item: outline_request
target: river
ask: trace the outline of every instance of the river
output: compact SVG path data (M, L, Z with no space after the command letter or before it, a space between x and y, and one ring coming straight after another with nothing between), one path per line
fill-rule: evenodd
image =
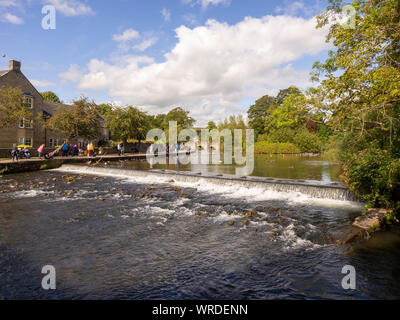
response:
M66 166L55 170L0 176L0 299L395 299L400 297L400 236L397 230L378 233L358 244L338 245L337 241L363 208L358 202L321 197L297 189L282 191L249 182L226 179L214 180L203 177L212 174L232 174L235 167L220 165L178 165L181 171L202 172L202 177L185 179L170 172L137 172L131 169L149 169L147 162L119 162L95 169L83 166ZM257 157L253 175L282 179L297 179L306 185L310 179L328 187L339 180L340 166L315 157ZM48 291L41 289L42 269L47 264L56 268L57 289ZM353 265L356 271L356 290L343 290L341 283L344 276L341 272L344 265ZM176 165L168 166L154 166L154 169L176 170Z

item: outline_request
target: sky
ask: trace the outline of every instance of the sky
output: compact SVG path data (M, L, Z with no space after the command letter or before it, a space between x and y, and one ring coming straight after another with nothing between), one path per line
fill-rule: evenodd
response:
M275 95L282 89L294 85L304 89L313 85L310 81L310 74L314 61L325 59L330 46L325 40L328 29L316 29L315 15L324 11L327 5L326 0L147 0L0 0L0 70L8 69L8 60L14 59L22 62L22 71L40 91L54 91L64 102L69 103L81 96L85 96L99 103L112 102L121 105L137 106L152 114L165 113L175 107L181 107L189 111L200 126L212 120L222 120L230 115L246 115L248 108L259 98L266 94ZM42 22L49 11L41 12L45 5L52 5L55 10L55 29L43 29Z

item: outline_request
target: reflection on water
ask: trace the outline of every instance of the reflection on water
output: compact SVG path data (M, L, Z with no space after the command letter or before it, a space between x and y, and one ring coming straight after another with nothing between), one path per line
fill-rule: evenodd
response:
M252 194L242 187L205 184L200 180L194 184L163 183L149 179L108 177L81 173L74 174L57 171L48 171L0 177L0 298L79 299L110 298L137 299L311 299L399 298L400 236L396 233L382 233L355 247L336 245L336 236L360 214L360 209L345 201L315 201L298 193L265 192L261 194ZM50 292L41 289L41 268L47 264L54 265L57 271L57 290ZM348 264L355 266L357 273L357 291L346 291L341 288L342 267Z
M267 177L310 180L317 180L327 182L336 182L340 181L339 177L341 172L341 164L327 161L318 156L290 155L255 155L255 164L252 176ZM157 164L150 165L147 161L130 161L118 163L120 167L145 170L148 169L163 169L183 171L189 171L214 174L226 174L235 175L235 165L213 164L192 164L184 165L174 160L172 164L163 165ZM112 166L116 165L111 163Z

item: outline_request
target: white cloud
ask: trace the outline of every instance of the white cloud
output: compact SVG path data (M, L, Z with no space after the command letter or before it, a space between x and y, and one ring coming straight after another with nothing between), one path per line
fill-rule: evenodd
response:
M188 4L192 6L197 5L201 5L202 8L206 10L209 5L213 5L216 6L220 4L225 4L223 5L229 6L231 2L231 0L181 0L183 4Z
M54 82L38 80L31 80L30 82L36 87L42 87L40 88L47 87L51 87L55 85L55 83Z
M65 82L68 81L75 82L80 81L84 74L81 70L78 65L72 64L71 66L70 64L69 70L63 73L61 73L58 75L60 79L61 79Z
M157 42L157 38L152 38L145 40L138 44L134 46L134 49L136 49L140 51L144 51L148 48L155 44Z
M203 8L207 8L210 4L215 6L220 4L229 5L230 5L230 0L201 0L201 4Z
M56 10L60 12L66 16L93 15L95 13L94 12L91 7L77 0L43 0L42 2L45 4L49 4L53 5L56 9Z
M169 10L165 8L164 7L161 11L161 13L163 17L166 22L169 22L171 18L171 14L170 10Z
M23 23L23 19L10 13L5 13L7 14L4 14L1 20L7 22L14 24L21 24Z
M267 93L276 92L280 89L293 85L304 87L308 86L308 72L295 69L291 64L304 56L317 54L329 47L325 41L326 29L315 29L316 20L286 16L268 16L259 19L248 17L233 26L210 19L205 25L191 29L183 26L176 29L177 44L165 57L164 62L154 62L152 58L145 56L138 57L132 56L121 57L118 61L108 62L96 59L90 61L87 72L81 77L76 77L79 90L107 90L112 98L127 104L140 105L150 112L164 112L174 106L181 106L189 109L192 115L203 123L210 119L221 119L232 113L243 111L248 105L239 105L246 99L255 99ZM63 79L72 78L76 70L70 69Z
M133 29L127 29L121 34L117 34L113 35L113 39L118 42L124 42L139 38L139 32Z

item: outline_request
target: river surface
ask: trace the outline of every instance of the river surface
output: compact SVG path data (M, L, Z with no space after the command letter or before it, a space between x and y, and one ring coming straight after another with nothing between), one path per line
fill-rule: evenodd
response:
M319 156L290 155L255 155L253 172L251 176L280 178L293 179L316 180L325 182L336 181L340 181L339 177L341 173L341 164L327 161ZM235 175L235 165L216 164L212 164L212 158L210 155L205 164L201 164L202 160L199 156L197 160L198 164L191 163L184 165L175 160L174 161L166 160L167 164L156 164L152 165L152 169L161 169L198 172L210 174L228 174ZM150 169L150 164L146 161L126 161L118 163L118 167L146 170ZM223 161L223 154L219 158Z
M91 168L78 166L75 170L60 169L4 176L0 177L0 299L396 299L400 298L400 235L395 230L376 234L370 239L354 245L338 245L337 241L363 208L355 202L315 198L300 192L276 192L268 189L247 187L236 181L216 184L200 179L196 182L175 181L166 174L164 180L150 172L145 176L106 174L96 174ZM256 167L264 176L329 181L336 181L339 173L332 165L317 158L301 158L298 163L285 165L286 159L262 163L264 169ZM56 268L57 289L52 291L41 289L42 269L46 264ZM341 283L344 275L340 272L346 264L356 268L356 290L343 290ZM118 169L148 167L145 162L123 162L110 165ZM204 170L226 170L231 173L232 169L225 166L214 166Z

